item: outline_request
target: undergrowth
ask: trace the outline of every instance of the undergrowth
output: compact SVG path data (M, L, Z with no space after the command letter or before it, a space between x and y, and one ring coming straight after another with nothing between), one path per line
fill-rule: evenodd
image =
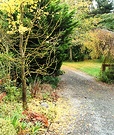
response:
M114 69L107 69L106 71L102 72L100 72L99 80L101 80L103 82L111 84L114 83Z
M40 82L34 81L34 83L29 84L27 88L27 94L28 104L29 110L26 111L28 112L23 112L22 106L21 95L21 88L11 85L4 84L4 86L1 91L0 96L0 118L10 121L11 125L12 124L16 131L18 135L24 135L28 134L33 135L42 134L47 131L50 124L52 123L56 116L56 101L57 101L59 97L57 93L57 89L51 88L53 87L49 84L44 83L46 84Z

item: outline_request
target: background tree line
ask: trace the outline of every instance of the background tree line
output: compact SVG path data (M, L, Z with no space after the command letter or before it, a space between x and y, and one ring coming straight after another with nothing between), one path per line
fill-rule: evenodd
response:
M106 0L82 1L81 0L75 1L74 0L69 2L69 0L65 0L67 1L67 3L71 4L71 7L76 9L75 16L76 21L77 19L77 27L76 27L72 36L73 37L72 41L72 45L70 47L68 51L69 52L67 56L68 56L66 60L77 61L81 61L91 59L98 59L101 63L102 61L102 68L101 66L102 71L100 74L100 78L102 81L109 82L113 82L114 80L114 32L113 34L114 28L114 20L113 22L114 14L113 15L114 7L114 2L112 1Z
M101 0L96 0L97 6L97 7L93 4L94 2L89 0L85 1L81 1L81 0L76 1L72 0L73 1L66 0L67 4L68 2L72 8L75 8L75 18L77 21L77 27L76 27L72 36L73 37L72 42L72 46L71 44L70 50L67 56L67 60L80 61L84 60L85 59L91 59L94 57L91 57L92 51L94 51L95 50L91 48L89 44L89 41L91 41L91 35L89 35L89 34L91 30L91 34L93 30L93 35L95 30L96 29L101 29L101 33L103 34L102 29L105 29L104 35L109 33L111 34L114 29L113 30L114 23L113 19L114 17L113 12L112 14L114 8L113 7L113 1L104 0L100 1ZM85 46L85 42L87 43L88 40L88 45L86 44ZM102 35L101 37L103 37ZM94 55L96 55L95 53Z

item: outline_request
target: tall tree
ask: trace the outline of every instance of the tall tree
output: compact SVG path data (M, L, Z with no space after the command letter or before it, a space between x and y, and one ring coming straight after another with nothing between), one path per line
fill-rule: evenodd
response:
M71 39L68 35L72 33L73 28L74 28L76 23L73 20L73 11L69 12L68 7L65 5L61 4L59 0L55 1L56 0L25 0L27 1L19 0L10 0L8 1L3 3L1 7L0 7L3 12L1 12L6 14L7 18L8 28L9 29L7 32L10 36L13 41L14 45L10 47L10 49L15 55L16 63L19 71L21 71L22 89L23 108L25 109L27 108L26 91L26 76L29 75L35 74L46 75L51 73L49 72L54 72L56 68L60 69L64 56L64 52L67 48Z
M114 43L114 33L105 29L95 29L94 31L90 31L88 34L88 37L84 43L87 48L91 50L91 57L94 58L101 58L101 57L103 58L103 62L105 63L105 59L108 55L113 56L113 55L112 51L113 53Z
M78 0L76 3L75 7L76 11L75 18L78 22L77 23L77 27L76 27L73 35L74 39L72 40L73 48L72 46L73 50L73 60L77 60L77 61L85 59L83 58L86 57L87 59L89 52L87 49L88 48L85 48L84 44L83 44L87 37L86 33L90 32L88 31L95 28L99 22L100 20L100 18L95 16L93 16L95 17L91 16L90 11L91 13L90 9L90 5L93 3L89 0L85 1Z

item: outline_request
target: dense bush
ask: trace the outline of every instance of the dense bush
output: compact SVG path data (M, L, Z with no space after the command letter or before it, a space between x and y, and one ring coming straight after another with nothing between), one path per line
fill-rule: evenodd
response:
M76 24L73 19L74 12L69 12L69 9L67 5L62 4L61 5L59 0L49 2L49 0L46 0L44 3L44 0L40 2L39 1L38 6L45 7L44 9L44 12L48 13L48 14L44 16L42 15L40 20L39 21L40 24L43 29L44 26L44 31L46 27L47 28L47 32L45 34L42 38L39 38L40 43L46 36L51 34L51 35L47 40L49 41L49 45L54 46L55 46L55 52L50 55L51 59L54 57L55 58L55 62L52 62L52 63L47 70L48 73L57 73L60 68L65 57L65 51L69 46L71 38L69 36L72 32L72 31ZM32 68L39 68L36 63L35 61L37 61L40 65L40 66L44 64L47 60L48 55L42 58L36 57L31 63ZM39 45L39 41L34 38L30 38L30 42L31 41L28 45L29 46L33 46L35 43L37 48ZM33 30L34 31L41 35L42 35L42 30L37 29L39 28L34 27ZM46 8L45 6L47 4ZM55 25L56 23L56 27ZM48 48L48 45L47 46Z
M8 77L8 76L10 73L12 63L11 58L12 60L12 54L8 53L10 54L6 53L0 53L0 79L4 79L4 81L7 81Z
M114 83L114 67L110 67L112 68L109 68L105 71L100 73L100 80L103 82L110 83Z
M50 85L54 88L56 88L59 82L59 78L54 76L44 76L42 79L42 83L52 84Z
M4 88L7 94L7 97L6 95L5 100L12 101L20 101L21 97L21 92L22 94L21 89L18 88L14 86L9 85L8 87L7 84Z

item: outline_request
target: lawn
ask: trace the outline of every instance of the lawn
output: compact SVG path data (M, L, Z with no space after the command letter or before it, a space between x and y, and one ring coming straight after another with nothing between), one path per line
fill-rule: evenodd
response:
M100 62L97 60L87 60L89 61L85 60L87 61L77 62L64 62L63 65L71 67L77 69L86 73L92 76L97 77L98 77L99 74L101 69L101 62Z

